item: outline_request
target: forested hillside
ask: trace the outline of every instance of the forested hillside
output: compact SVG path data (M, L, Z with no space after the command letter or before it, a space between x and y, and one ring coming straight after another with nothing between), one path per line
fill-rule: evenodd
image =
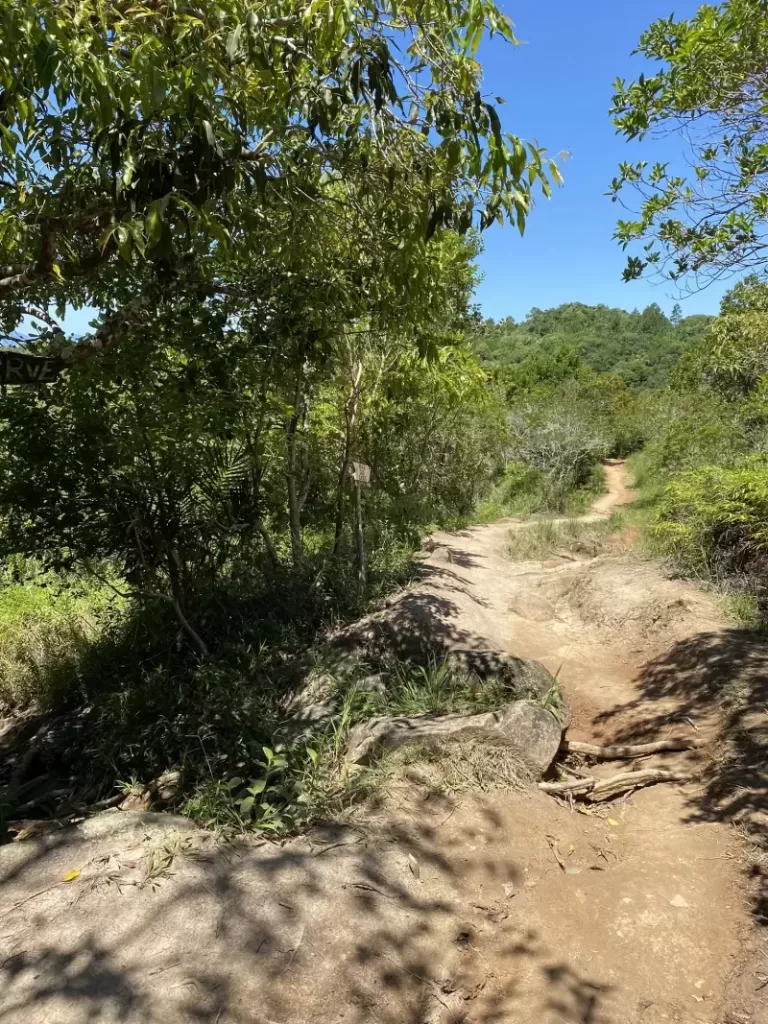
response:
M565 348L575 352L589 369L617 377L634 390L665 388L676 364L688 347L702 337L712 317L700 315L683 317L680 305L676 304L668 318L656 303L647 307L641 312L571 303L549 310L532 309L523 322L517 325L511 317L498 322L486 320L478 332L474 347L483 364L514 368L512 376L524 371L520 364L543 357L560 359Z

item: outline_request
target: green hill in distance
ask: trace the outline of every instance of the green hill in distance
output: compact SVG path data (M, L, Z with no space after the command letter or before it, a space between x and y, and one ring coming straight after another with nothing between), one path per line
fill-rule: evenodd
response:
M536 367L562 377L576 374L580 364L596 372L614 375L636 390L663 388L683 352L704 334L713 317L702 315L683 317L679 305L675 306L669 318L656 303L633 313L603 305L590 306L580 303L569 303L546 311L534 307L523 322L517 324L511 317L500 321L487 320L480 326L474 347L482 363L493 365L529 369L537 376Z

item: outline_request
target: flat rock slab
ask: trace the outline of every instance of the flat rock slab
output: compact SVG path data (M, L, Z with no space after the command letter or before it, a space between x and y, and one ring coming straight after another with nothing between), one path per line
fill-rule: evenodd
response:
M509 704L501 710L474 714L458 714L385 717L374 718L357 726L351 731L345 758L351 763L367 763L374 754L384 749L392 749L411 744L439 746L454 741L474 740L506 748L539 775L544 774L553 762L562 740L562 727L553 714L533 701L521 700Z

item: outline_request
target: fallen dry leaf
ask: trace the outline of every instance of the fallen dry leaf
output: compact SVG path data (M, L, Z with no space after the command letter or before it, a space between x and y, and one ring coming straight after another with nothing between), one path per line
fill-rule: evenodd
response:
M62 879L63 882L69 882L74 880L78 878L81 873L79 869L73 869L65 874Z

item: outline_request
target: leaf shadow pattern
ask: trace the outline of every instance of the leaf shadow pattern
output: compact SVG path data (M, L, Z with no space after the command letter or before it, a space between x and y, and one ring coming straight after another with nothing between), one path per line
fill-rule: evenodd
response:
M543 987L540 1018L568 1024L603 1024L598 1008L605 989L557 963L532 932L503 949L502 934L485 930L467 899L464 874L481 872L488 886L523 885L520 866L491 855L481 840L501 827L493 807L457 827L442 830L444 805L437 816L400 824L374 822L366 829L330 825L311 837L278 844L243 841L223 845L192 829L194 845L157 889L136 889L103 878L102 865L136 857L135 848L168 828L151 815L126 837L107 834L94 840L73 829L14 854L11 872L0 856L0 909L4 925L0 948L0 1023L17 1024L59 1020L72 1024L224 1024L335 1024L342 1016L346 1024L435 1024L467 1019L477 1024L501 1024L525 1014L518 977L534 969ZM83 864L82 876L73 886L52 884L73 864ZM503 956L488 967L494 944ZM20 907L17 897L26 892L34 897ZM408 866L413 860L421 867L417 878Z
M703 788L690 797L690 821L738 822L746 828L757 852L749 868L754 890L753 911L759 925L768 926L767 861L768 857L768 637L742 628L701 633L679 641L661 655L645 664L637 680L639 697L598 717L601 722L630 719L633 723L618 733L616 742L636 742L658 737L669 725L695 722L704 719L714 711L722 715L719 749L705 773Z

